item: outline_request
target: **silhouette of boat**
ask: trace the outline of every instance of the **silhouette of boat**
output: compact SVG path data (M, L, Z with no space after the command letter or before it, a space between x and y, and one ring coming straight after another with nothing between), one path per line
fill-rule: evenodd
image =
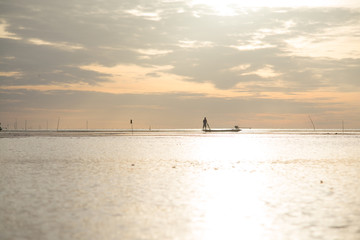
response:
M238 132L242 130L237 126L233 127L235 128L229 129L209 129L211 128L207 129L203 129L204 132Z

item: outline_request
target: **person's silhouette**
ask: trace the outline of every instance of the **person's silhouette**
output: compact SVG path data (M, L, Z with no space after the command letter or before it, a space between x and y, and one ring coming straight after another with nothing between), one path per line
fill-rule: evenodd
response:
M208 124L207 121L206 117L204 117L203 122L203 130L206 130Z

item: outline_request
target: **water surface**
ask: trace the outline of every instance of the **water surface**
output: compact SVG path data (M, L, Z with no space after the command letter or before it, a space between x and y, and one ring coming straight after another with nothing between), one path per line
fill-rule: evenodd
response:
M119 132L34 132L0 133L0 239L216 239L360 239L360 183L359 179L360 165L360 134L355 131L346 132L332 131L283 130L279 131L250 130L234 134L206 134L196 131L135 132L135 134Z

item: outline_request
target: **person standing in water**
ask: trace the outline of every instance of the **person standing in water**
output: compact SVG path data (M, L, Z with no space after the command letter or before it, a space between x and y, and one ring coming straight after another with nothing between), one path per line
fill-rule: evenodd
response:
M203 130L207 130L206 129L208 125L206 117L204 117L203 122Z

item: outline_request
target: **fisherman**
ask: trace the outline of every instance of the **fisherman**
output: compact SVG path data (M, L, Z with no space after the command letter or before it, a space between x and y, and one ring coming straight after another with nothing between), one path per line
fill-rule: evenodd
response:
M206 129L208 125L206 117L204 117L203 122L203 130L207 130Z

